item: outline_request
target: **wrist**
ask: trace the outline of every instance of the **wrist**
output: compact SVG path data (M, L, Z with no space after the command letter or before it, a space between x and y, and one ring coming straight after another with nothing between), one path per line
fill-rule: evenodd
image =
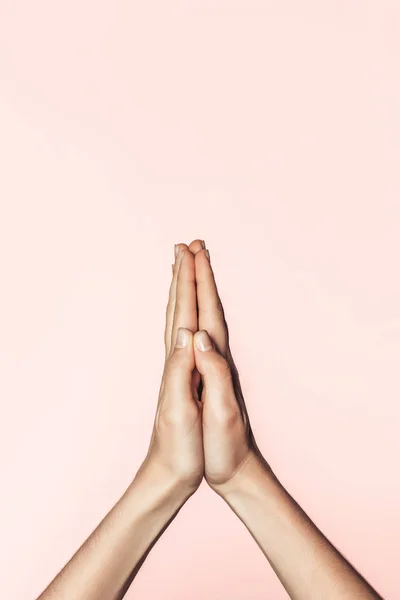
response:
M163 468L161 465L145 460L141 466L126 493L129 495L134 495L141 498L141 503L148 511L157 511L165 509L170 511L177 510L183 505L194 492L197 487L191 486L180 480L172 473Z
M228 481L221 485L215 490L228 504L236 497L240 497L246 495L255 495L261 487L265 487L278 482L270 467L260 453L254 450L250 450L249 453L234 475Z

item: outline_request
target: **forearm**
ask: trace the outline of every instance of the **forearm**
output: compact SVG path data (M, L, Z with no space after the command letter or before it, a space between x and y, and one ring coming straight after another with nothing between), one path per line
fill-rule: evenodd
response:
M283 487L272 473L255 458L248 463L222 495L225 500L246 526L271 564L278 577L293 600L318 600L322 597L334 600L379 599L380 597L323 535Z
M140 471L125 493L77 552L37 600L117 600L123 597L150 549L190 495L184 492L179 484L159 474Z

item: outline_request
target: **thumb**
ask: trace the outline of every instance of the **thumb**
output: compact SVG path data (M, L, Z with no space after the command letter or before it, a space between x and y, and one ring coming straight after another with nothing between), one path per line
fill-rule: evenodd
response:
M235 395L230 366L228 362L216 349L207 331L203 330L195 333L194 340L195 360L197 369L202 377L205 395L205 402L212 404L214 408L237 408L237 403Z
M191 389L192 373L195 366L193 347L193 334L189 329L183 328L178 328L175 346L171 354L166 363L165 384L171 392L175 392L179 394L184 393Z

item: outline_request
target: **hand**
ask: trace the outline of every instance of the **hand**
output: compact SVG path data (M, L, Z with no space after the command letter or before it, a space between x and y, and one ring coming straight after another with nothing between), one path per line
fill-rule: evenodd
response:
M194 350L196 366L201 375L203 387L201 397L202 404L203 442L205 462L205 477L209 485L218 493L222 495L233 482L235 477L250 461L257 460L264 468L268 467L257 446L252 432L239 381L238 373L233 361L229 346L228 330L209 258L209 254L200 241L196 240L190 244L189 248L195 256L195 271L197 288L198 320L199 331L194 335Z
M154 480L165 476L185 490L190 495L197 489L203 477L204 471L204 461L202 437L201 403L198 396L200 377L196 370L193 345L193 334L197 329L197 315L194 256L183 243L175 247L177 254L173 270L173 274L166 317L165 340L165 364L152 436L147 456L140 472L151 473Z
M78 600L98 600L108 598L122 598L152 547L188 498L199 486L204 472L209 485L222 496L250 531L293 600L310 600L314 598L362 598L376 600L382 599L323 535L281 485L264 460L255 443L229 346L227 327L207 252L202 242L196 240L189 247L180 244L174 268L167 313L165 336L166 359L152 437L147 457L137 475L124 494L78 551L41 595L40 599L71 598ZM196 282L198 314L196 308Z

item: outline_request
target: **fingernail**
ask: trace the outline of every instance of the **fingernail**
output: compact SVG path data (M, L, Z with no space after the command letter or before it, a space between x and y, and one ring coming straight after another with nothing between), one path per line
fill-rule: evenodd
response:
M175 258L177 258L179 251L179 247L180 246L176 245L174 247Z
M208 249L206 249L205 252L205 254L208 260L210 261L210 254Z
M206 351L211 349L212 348L212 344L210 338L207 333L206 331L201 331L196 334L196 344L198 349L202 351Z
M177 332L176 344L176 347L181 347L179 348L185 347L188 345L189 339L189 334L187 330L183 328L179 328Z
M202 239L201 243L203 250L206 246L205 245L205 241L203 240Z

